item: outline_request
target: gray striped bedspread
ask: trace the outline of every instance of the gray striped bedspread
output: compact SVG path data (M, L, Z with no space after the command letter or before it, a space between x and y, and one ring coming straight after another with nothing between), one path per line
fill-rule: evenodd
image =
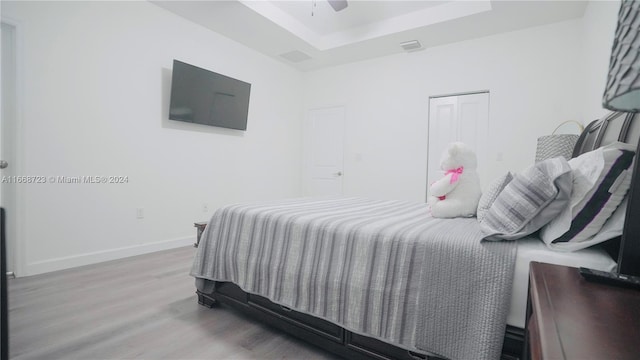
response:
M426 352L453 359L499 359L507 318L517 248L514 242L484 242L476 218L439 219L431 218L427 205L422 203L354 198L306 198L228 206L218 210L211 219L201 239L191 272L193 277L219 281L230 281L240 286L244 291L266 297L278 304L331 321L351 331L380 339L407 349Z

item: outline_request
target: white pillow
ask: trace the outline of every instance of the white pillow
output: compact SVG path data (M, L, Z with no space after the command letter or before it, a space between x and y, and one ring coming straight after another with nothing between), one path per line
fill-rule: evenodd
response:
M541 230L540 236L547 245L554 249L559 249L565 246L572 251L577 249L576 245L566 243L583 242L589 240L589 244L593 245L593 237L600 231L607 220L618 207L623 200L630 186L631 178L630 168L633 161L635 150L634 146L620 142L616 142L586 153L569 161L574 177L570 205ZM607 240L603 238L600 242Z
M627 208L628 198L625 197L623 201L614 212L612 216L608 219L600 230L593 236L583 241L577 242L565 242L554 244L555 243L546 244L549 248L556 251L571 252L584 249L622 235L625 221L625 217Z

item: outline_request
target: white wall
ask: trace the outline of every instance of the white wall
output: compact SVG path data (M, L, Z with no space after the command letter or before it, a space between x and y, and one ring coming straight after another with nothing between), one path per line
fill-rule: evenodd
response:
M3 2L2 15L17 22L21 49L21 89L20 100L23 149L20 154L23 175L61 176L112 175L128 176L128 184L45 184L23 185L20 251L22 266L18 275L27 275L188 244L195 238L194 221L207 220L217 207L231 202L299 196L300 192L301 106L302 77L300 72L176 16L148 2ZM252 83L252 89L247 132L243 132L169 121L167 115L172 62L174 58ZM136 219L136 208L144 208L145 219ZM204 213L202 207L206 202L210 212Z
M395 55L316 71L305 74L305 109L344 104L347 109L344 182L345 195L425 201L426 191L428 96L483 90L490 90L490 163L487 168L479 169L483 186L508 170L519 171L533 163L537 137L551 133L558 124L569 119L580 119L582 102L581 85L582 67L578 66L581 53L582 20L574 20L432 48L415 53Z
M620 1L590 1L586 9L583 19L583 47L581 60L584 65L583 77L584 81L583 92L583 119L586 125L591 121L601 117L609 111L602 107L602 98L606 84L610 58L617 21L617 17L620 6Z

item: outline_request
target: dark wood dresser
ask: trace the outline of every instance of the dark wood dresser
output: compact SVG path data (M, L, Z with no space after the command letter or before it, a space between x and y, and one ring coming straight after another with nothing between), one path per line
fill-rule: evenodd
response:
M605 285L586 281L579 273L577 268L532 262L530 266L530 278L524 353L524 359L640 359L640 291Z

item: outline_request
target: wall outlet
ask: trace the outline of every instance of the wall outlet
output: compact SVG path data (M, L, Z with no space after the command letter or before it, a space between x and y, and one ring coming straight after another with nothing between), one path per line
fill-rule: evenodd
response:
M209 209L208 205L207 203L203 203L202 208L203 213L208 213Z
M143 219L144 217L144 208L137 208L136 211L136 218L139 219Z

